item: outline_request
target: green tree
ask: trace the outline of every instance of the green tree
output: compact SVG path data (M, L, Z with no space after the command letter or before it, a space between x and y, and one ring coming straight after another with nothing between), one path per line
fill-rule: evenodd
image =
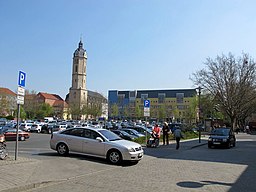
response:
M253 106L254 105L250 105L255 102L256 98L255 90L256 86L256 64L253 59L246 54L244 54L240 57L236 58L231 53L227 56L223 55L219 56L215 59L208 58L205 63L205 69L200 70L194 73L191 79L195 84L202 87L214 97L220 108L223 113L228 116L233 129L235 128L240 113Z
M124 116L126 119L130 117L130 110L128 105L127 104L124 108Z
M142 111L139 105L136 105L135 110L135 115L137 119L139 119L143 116Z
M7 98L7 96L3 95L0 97L0 116L5 116L10 113L10 108L9 110L10 103Z
M118 117L119 111L117 104L113 104L111 108L111 116L115 118Z
M90 115L95 118L99 117L102 113L102 104L100 103L92 103L94 104L90 104L88 107L88 111L89 115Z
M69 112L71 115L73 120L74 119L79 120L80 118L81 113L82 115L82 109L81 111L80 106L73 104L71 105L70 103L69 108Z
M160 105L160 108L158 110L158 119L164 121L165 121L165 119L167 115L166 110L166 106L164 105Z
M39 109L39 104L37 100L37 96L36 91L32 90L33 91L26 90L25 93L24 101L24 105L23 106L26 113L26 117L29 119L35 119L37 115L37 113Z
M42 119L47 116L52 116L53 114L53 108L47 103L43 103L39 105L38 110L36 116L36 118L41 119Z

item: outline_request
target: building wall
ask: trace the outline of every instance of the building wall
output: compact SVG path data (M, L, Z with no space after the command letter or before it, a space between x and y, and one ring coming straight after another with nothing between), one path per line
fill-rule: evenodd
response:
M113 112L112 108L113 104L118 106L119 113L118 118L126 118L124 114L126 114L125 110L129 109L130 114L129 115L130 118L137 118L136 110L138 113L138 107L141 112L143 118L144 106L144 100L146 99L150 100L150 118L159 118L161 111L165 114L164 119L171 121L187 121L185 119L188 115L188 110L192 105L196 95L196 89L170 89L168 90L144 90L126 91L110 90L108 98L109 100L109 117L112 117L112 112ZM197 119L195 117L194 121Z

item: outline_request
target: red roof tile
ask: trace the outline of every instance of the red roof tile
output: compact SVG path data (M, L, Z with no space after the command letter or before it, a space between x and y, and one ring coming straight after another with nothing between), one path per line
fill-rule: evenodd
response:
M4 94L9 95L16 96L16 93L15 93L9 89L7 88L1 88L0 86L0 94Z
M56 100L60 100L63 101L63 99L59 96L55 94L52 94L39 92L38 94L42 96L46 99Z

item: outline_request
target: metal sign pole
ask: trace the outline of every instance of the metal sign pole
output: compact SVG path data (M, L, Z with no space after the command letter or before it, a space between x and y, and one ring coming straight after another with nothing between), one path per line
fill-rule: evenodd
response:
M20 112L20 104L18 104L17 116L17 120L16 133L16 137L15 152L15 160L17 160L18 152L18 142L19 136L18 138L19 126Z
M147 115L146 117L146 147L147 145Z

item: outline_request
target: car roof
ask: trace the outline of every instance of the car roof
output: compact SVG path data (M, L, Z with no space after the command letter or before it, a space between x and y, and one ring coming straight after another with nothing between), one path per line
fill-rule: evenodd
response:
M81 126L77 127L73 127L65 130L74 129L80 128L83 129L98 130L108 130L103 128L97 127L84 127Z

